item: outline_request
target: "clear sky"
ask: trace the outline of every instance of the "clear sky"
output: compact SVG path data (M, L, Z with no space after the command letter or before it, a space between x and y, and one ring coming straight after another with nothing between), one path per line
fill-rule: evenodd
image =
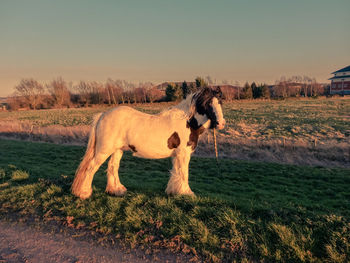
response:
M165 0L91 1L83 0L35 1L0 0L0 96L9 95L22 78L32 77L41 82L46 82L60 76L69 81L89 80L104 81L108 78L152 82L193 80L197 76L210 76L218 81L225 80L244 82L250 81L273 83L282 76L303 75L314 77L320 82L327 82L331 72L346 66L350 65L350 0L344 0L240 0L234 1L216 0Z

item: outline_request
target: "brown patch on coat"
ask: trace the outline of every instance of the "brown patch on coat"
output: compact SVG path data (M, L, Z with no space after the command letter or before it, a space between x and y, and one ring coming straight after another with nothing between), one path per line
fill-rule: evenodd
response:
M177 148L180 144L180 138L177 132L174 132L168 139L167 144L168 142L168 148L171 149Z
M189 141L187 142L187 146L191 146L193 151L194 151L197 146L199 137L204 131L206 129L202 126L201 126L197 129L192 128L190 124L188 122L186 126L186 127L191 129L190 130L191 132L189 136Z
M130 149L134 152L137 152L136 147L133 145L128 145Z

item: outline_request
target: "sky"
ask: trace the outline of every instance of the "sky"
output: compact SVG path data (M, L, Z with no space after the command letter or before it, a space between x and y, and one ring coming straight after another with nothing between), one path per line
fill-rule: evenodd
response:
M38 1L0 0L0 96L10 95L22 78L33 78L42 83L46 83L58 77L75 83L81 80L103 82L110 78L139 82L150 81L156 84L165 81L191 81L198 76L209 76L218 83L224 80L234 83L238 81L242 86L246 81L272 84L283 76L304 75L315 78L320 82L327 82L331 72L350 65L350 0L344 0L236 0L173 0L130 0L126 1L110 0L93 1L83 0Z

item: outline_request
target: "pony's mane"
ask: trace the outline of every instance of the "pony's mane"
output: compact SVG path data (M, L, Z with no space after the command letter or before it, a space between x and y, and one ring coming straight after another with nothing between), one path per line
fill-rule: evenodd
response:
M216 97L220 100L220 95L221 91L216 91L209 88L202 88L202 89L190 94L178 104L167 109L158 114L165 116L168 115L172 115L176 114L183 115L183 118L190 119L194 115L196 111L201 114L204 114L208 105L213 98Z
M195 106L195 102L193 98L197 92L190 94L186 96L186 98L182 100L179 104L172 106L166 109L158 114L164 116L169 115L174 116L175 113L179 118L189 119L194 115L196 110Z

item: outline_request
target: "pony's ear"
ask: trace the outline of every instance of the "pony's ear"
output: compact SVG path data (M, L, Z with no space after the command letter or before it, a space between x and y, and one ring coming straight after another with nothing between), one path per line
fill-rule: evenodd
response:
M208 94L212 93L212 89L206 86L204 87L202 87L201 92L203 94Z
M217 87L213 88L213 92L214 94L218 94L222 93L220 86L215 86Z

